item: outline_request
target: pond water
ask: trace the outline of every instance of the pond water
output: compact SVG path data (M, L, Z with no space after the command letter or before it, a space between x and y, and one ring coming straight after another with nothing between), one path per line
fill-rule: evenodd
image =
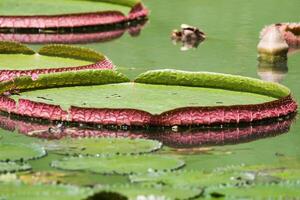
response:
M287 67L275 68L265 67L257 62L257 48L259 33L265 25L281 22L300 22L299 10L300 4L299 0L290 0L284 2L280 0L253 0L249 1L233 0L220 0L216 1L206 0L165 1L151 0L144 0L145 5L151 10L148 22L138 37L133 37L127 33L121 37L111 41L102 43L90 43L81 45L102 52L115 63L120 71L127 75L132 79L142 72L153 69L163 69L168 68L195 71L204 71L219 72L259 78L270 78L270 74L280 74L283 84L290 88L295 98L300 102L299 78L300 74L300 52L291 53L288 58ZM300 166L300 121L296 117L291 126L275 125L264 127L265 130L275 126L282 131L274 135L274 129L268 137L247 139L240 142L237 136L243 129L235 128L224 132L220 131L218 137L224 137L225 132L235 134L231 136L236 138L227 145L225 140L221 140L215 145L199 142L199 144L177 148L165 147L158 154L173 154L178 156L186 162L185 169L210 171L217 168L234 166L243 164L288 167L292 165ZM207 39L196 48L185 51L180 50L180 44L174 45L170 39L172 29L179 29L182 23L193 25L198 27L206 33ZM70 182L83 184L104 183L124 183L129 181L126 177L117 175L112 176L94 175L87 173L80 173L75 179L70 178ZM42 159L30 161L34 170L45 171L51 170L57 171L49 166L50 161L63 156L55 154L50 154ZM38 49L41 45L30 45L33 49ZM3 133L8 131L2 129Z
M258 78L259 64L257 60L257 52L256 47L259 41L259 33L264 26L274 23L283 22L300 22L299 8L299 0L292 0L284 3L278 0L255 0L251 1L229 0L212 1L208 0L166 1L146 0L145 4L151 11L149 23L145 27L139 37L133 38L127 34L117 40L107 43L84 45L102 52L114 61L120 70L132 78L147 70L156 69L170 68L194 71L210 71L241 75ZM250 164L264 164L276 162L282 163L292 158L300 162L300 124L297 119L289 131L285 134L272 138L263 139L249 143L231 146L225 146L220 148L222 152L231 152L218 155L211 154L191 153L183 156L187 162L187 169L206 169L229 165L235 165L243 163ZM170 34L173 29L178 29L182 23L197 26L207 34L207 38L197 49L193 49L184 52L180 51L180 45L174 46L170 39ZM282 73L286 73L282 83L291 89L296 99L300 101L299 79L300 71L300 53L294 53L288 57L288 73L283 69Z

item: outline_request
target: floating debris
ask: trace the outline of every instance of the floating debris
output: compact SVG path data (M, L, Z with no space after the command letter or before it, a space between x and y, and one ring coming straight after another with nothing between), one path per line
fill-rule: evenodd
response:
M178 29L173 30L171 37L172 40L175 45L178 43L182 43L181 51L186 51L193 48L197 48L201 42L205 40L206 36L205 33L196 27L191 26L186 24L182 24L181 26L181 30L176 30Z

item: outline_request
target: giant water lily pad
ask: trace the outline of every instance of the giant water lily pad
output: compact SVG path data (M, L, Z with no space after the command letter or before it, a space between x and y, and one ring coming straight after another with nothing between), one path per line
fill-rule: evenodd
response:
M34 0L27 0L23 1L19 0L12 2L8 0L1 1L0 18L1 23L0 28L6 32L16 29L20 30L27 29L31 31L38 29L39 32L56 32L58 28L60 28L65 31L71 31L76 28L93 27L105 25L123 25L134 20L139 20L146 17L148 13L139 0L96 0L98 1L80 0L73 1L71 0L55 0L50 2L46 2L42 0L32 1Z
M111 3L108 1L103 1L99 0L95 1L79 0L73 1L75 0L57 0L49 1L45 2L44 0L18 0L14 1L6 0L1 0L1 7L0 11L1 15L11 16L20 15L53 15L71 13L94 12L113 10L124 12L126 15L130 10L130 4L134 5L134 1L128 1L128 5L120 5ZM125 3L127 1L123 1ZM121 3L122 4L122 0Z
M21 90L32 89L31 91L22 92L18 95L12 95L13 100L4 98L2 110L32 117L39 117L54 120L62 120L89 123L96 123L108 125L131 125L135 126L148 125L170 126L175 125L204 125L249 122L289 115L297 110L297 105L288 88L278 84L245 77L205 72L190 72L171 70L160 70L147 72L138 76L136 80L130 83L128 78L119 73L101 69L102 72L87 71L44 75L33 81L25 77L3 84L2 92L12 88ZM47 87L56 89L49 89L37 90ZM13 103L19 100L19 105ZM81 86L77 85L89 85L89 87ZM48 113L55 113L55 117ZM75 87L62 87L64 86L77 86Z
M241 104L249 104L262 103L275 100L275 98L257 94L224 90L205 88L178 86L155 85L136 83L124 83L120 84L112 84L86 87L82 86L47 89L24 92L14 98L19 99L21 98L44 103L54 103L61 105L66 110L72 106L91 108L119 108L140 109L155 114L159 114L165 111L187 106L211 106ZM74 99L74 95L79 97Z
M46 155L46 151L41 146L34 144L28 144L28 145L17 143L9 143L1 142L0 145L0 150L1 148L0 155L0 161L4 161L9 160L13 161L18 160L27 160L41 157L45 155Z
M23 171L30 170L31 168L31 166L27 164L18 164L14 162L0 162L0 173L13 172L19 171Z
M58 141L54 141L46 142L46 146L52 146L56 152L60 154L77 155L89 155L98 156L103 155L126 154L135 154L151 152L155 151L161 148L161 143L157 141L153 140L140 139L120 138L79 138L77 139L65 138Z
M25 184L20 182L2 183L0 181L0 199L29 200L35 200L33 199L44 200L54 199L61 200L72 200L76 199L80 200L86 198L92 194L92 190L87 188L79 188L74 186L56 185L51 185L39 184L33 185Z
M43 47L36 52L24 45L14 42L0 41L0 60L1 58L0 74L1 76L0 81L6 81L24 75L28 75L35 79L40 74L51 73L55 73L65 71L72 71L90 69L112 69L113 67L112 63L102 54L89 49L71 46L61 45L48 45Z
M141 155L139 156L116 156L94 157L68 157L61 160L53 161L52 164L53 167L66 170L77 170L86 171L105 174L114 174L112 173L120 174L143 173L151 172L156 171L165 171L174 170L180 168L184 166L184 162L171 156L147 155Z

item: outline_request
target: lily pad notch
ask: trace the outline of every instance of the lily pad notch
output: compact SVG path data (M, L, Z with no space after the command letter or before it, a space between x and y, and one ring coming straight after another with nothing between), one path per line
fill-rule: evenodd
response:
M123 108L96 108L72 106L67 110L63 110L60 105L38 102L27 99L19 99L17 101L7 96L0 96L0 110L5 112L28 117L46 119L52 121L61 121L93 124L126 126L176 126L207 125L249 123L274 118L283 117L291 114L297 112L297 104L291 94L289 89L282 85L251 78L223 74L203 72L189 72L173 70L156 70L144 73L138 76L134 82L142 84L163 85L172 85L190 87L216 88L226 90L237 91L258 94L268 96L275 99L267 102L243 105L211 106L188 106L165 111L159 114L153 114L141 109ZM43 74L33 81L31 77L20 77L14 80L0 83L0 93L4 93L13 89L22 90L58 87L82 85L99 85L123 83L130 82L130 80L122 74L116 71L110 70L82 70L84 71L67 72L48 74Z
M94 51L90 49L72 46L64 45L48 45L44 46L36 52L28 47L22 44L14 42L6 41L0 41L0 54L9 54L32 55L41 55L54 57L69 58L77 60L81 60L91 62L92 64L85 65L81 66L59 67L42 68L38 69L34 68L30 69L30 68L22 70L17 70L12 67L9 67L5 69L0 69L0 81L6 81L11 80L17 77L24 76L30 76L35 80L40 74L57 73L59 72L74 71L92 69L113 69L115 68L113 64L107 57L100 53Z
M66 13L51 15L18 15L14 16L0 15L0 31L4 32L8 32L11 30L18 31L27 30L43 32L45 29L45 32L50 31L57 31L58 29L69 30L73 30L77 28L85 28L99 26L103 26L120 25L136 21L143 20L148 17L148 10L144 6L139 0L98 0L96 1L110 3L128 7L132 10L127 14L120 12L122 11L112 10L94 12L74 13Z

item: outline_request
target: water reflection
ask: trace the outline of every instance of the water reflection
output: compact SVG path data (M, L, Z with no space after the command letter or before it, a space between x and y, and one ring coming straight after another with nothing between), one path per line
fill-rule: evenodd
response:
M147 22L147 18L142 20L138 21L128 24L116 26L96 27L92 27L80 28L69 30L60 30L48 32L3 32L0 31L0 40L13 41L30 44L47 44L51 43L72 44L78 44L97 43L111 41L121 37L127 32L133 37L139 36L142 30Z
M257 72L261 79L267 81L275 82L279 83L282 82L288 72L287 60L285 60L281 62L272 63L261 61L259 61Z
M142 129L128 129L128 127L107 127L105 128L101 127L65 126L61 129L61 124L56 125L45 123L24 121L20 119L13 119L7 116L0 115L0 127L6 130L13 131L33 137L36 137L46 139L60 139L64 137L71 137L75 138L80 137L118 137L141 138L153 139L161 141L164 145L175 148L191 148L215 145L219 145L236 144L248 142L268 137L273 137L288 132L294 120L294 116L289 116L284 119L272 120L251 124L244 124L240 126L234 125L227 127L218 126L214 127L210 127L180 128L175 131L170 128Z

